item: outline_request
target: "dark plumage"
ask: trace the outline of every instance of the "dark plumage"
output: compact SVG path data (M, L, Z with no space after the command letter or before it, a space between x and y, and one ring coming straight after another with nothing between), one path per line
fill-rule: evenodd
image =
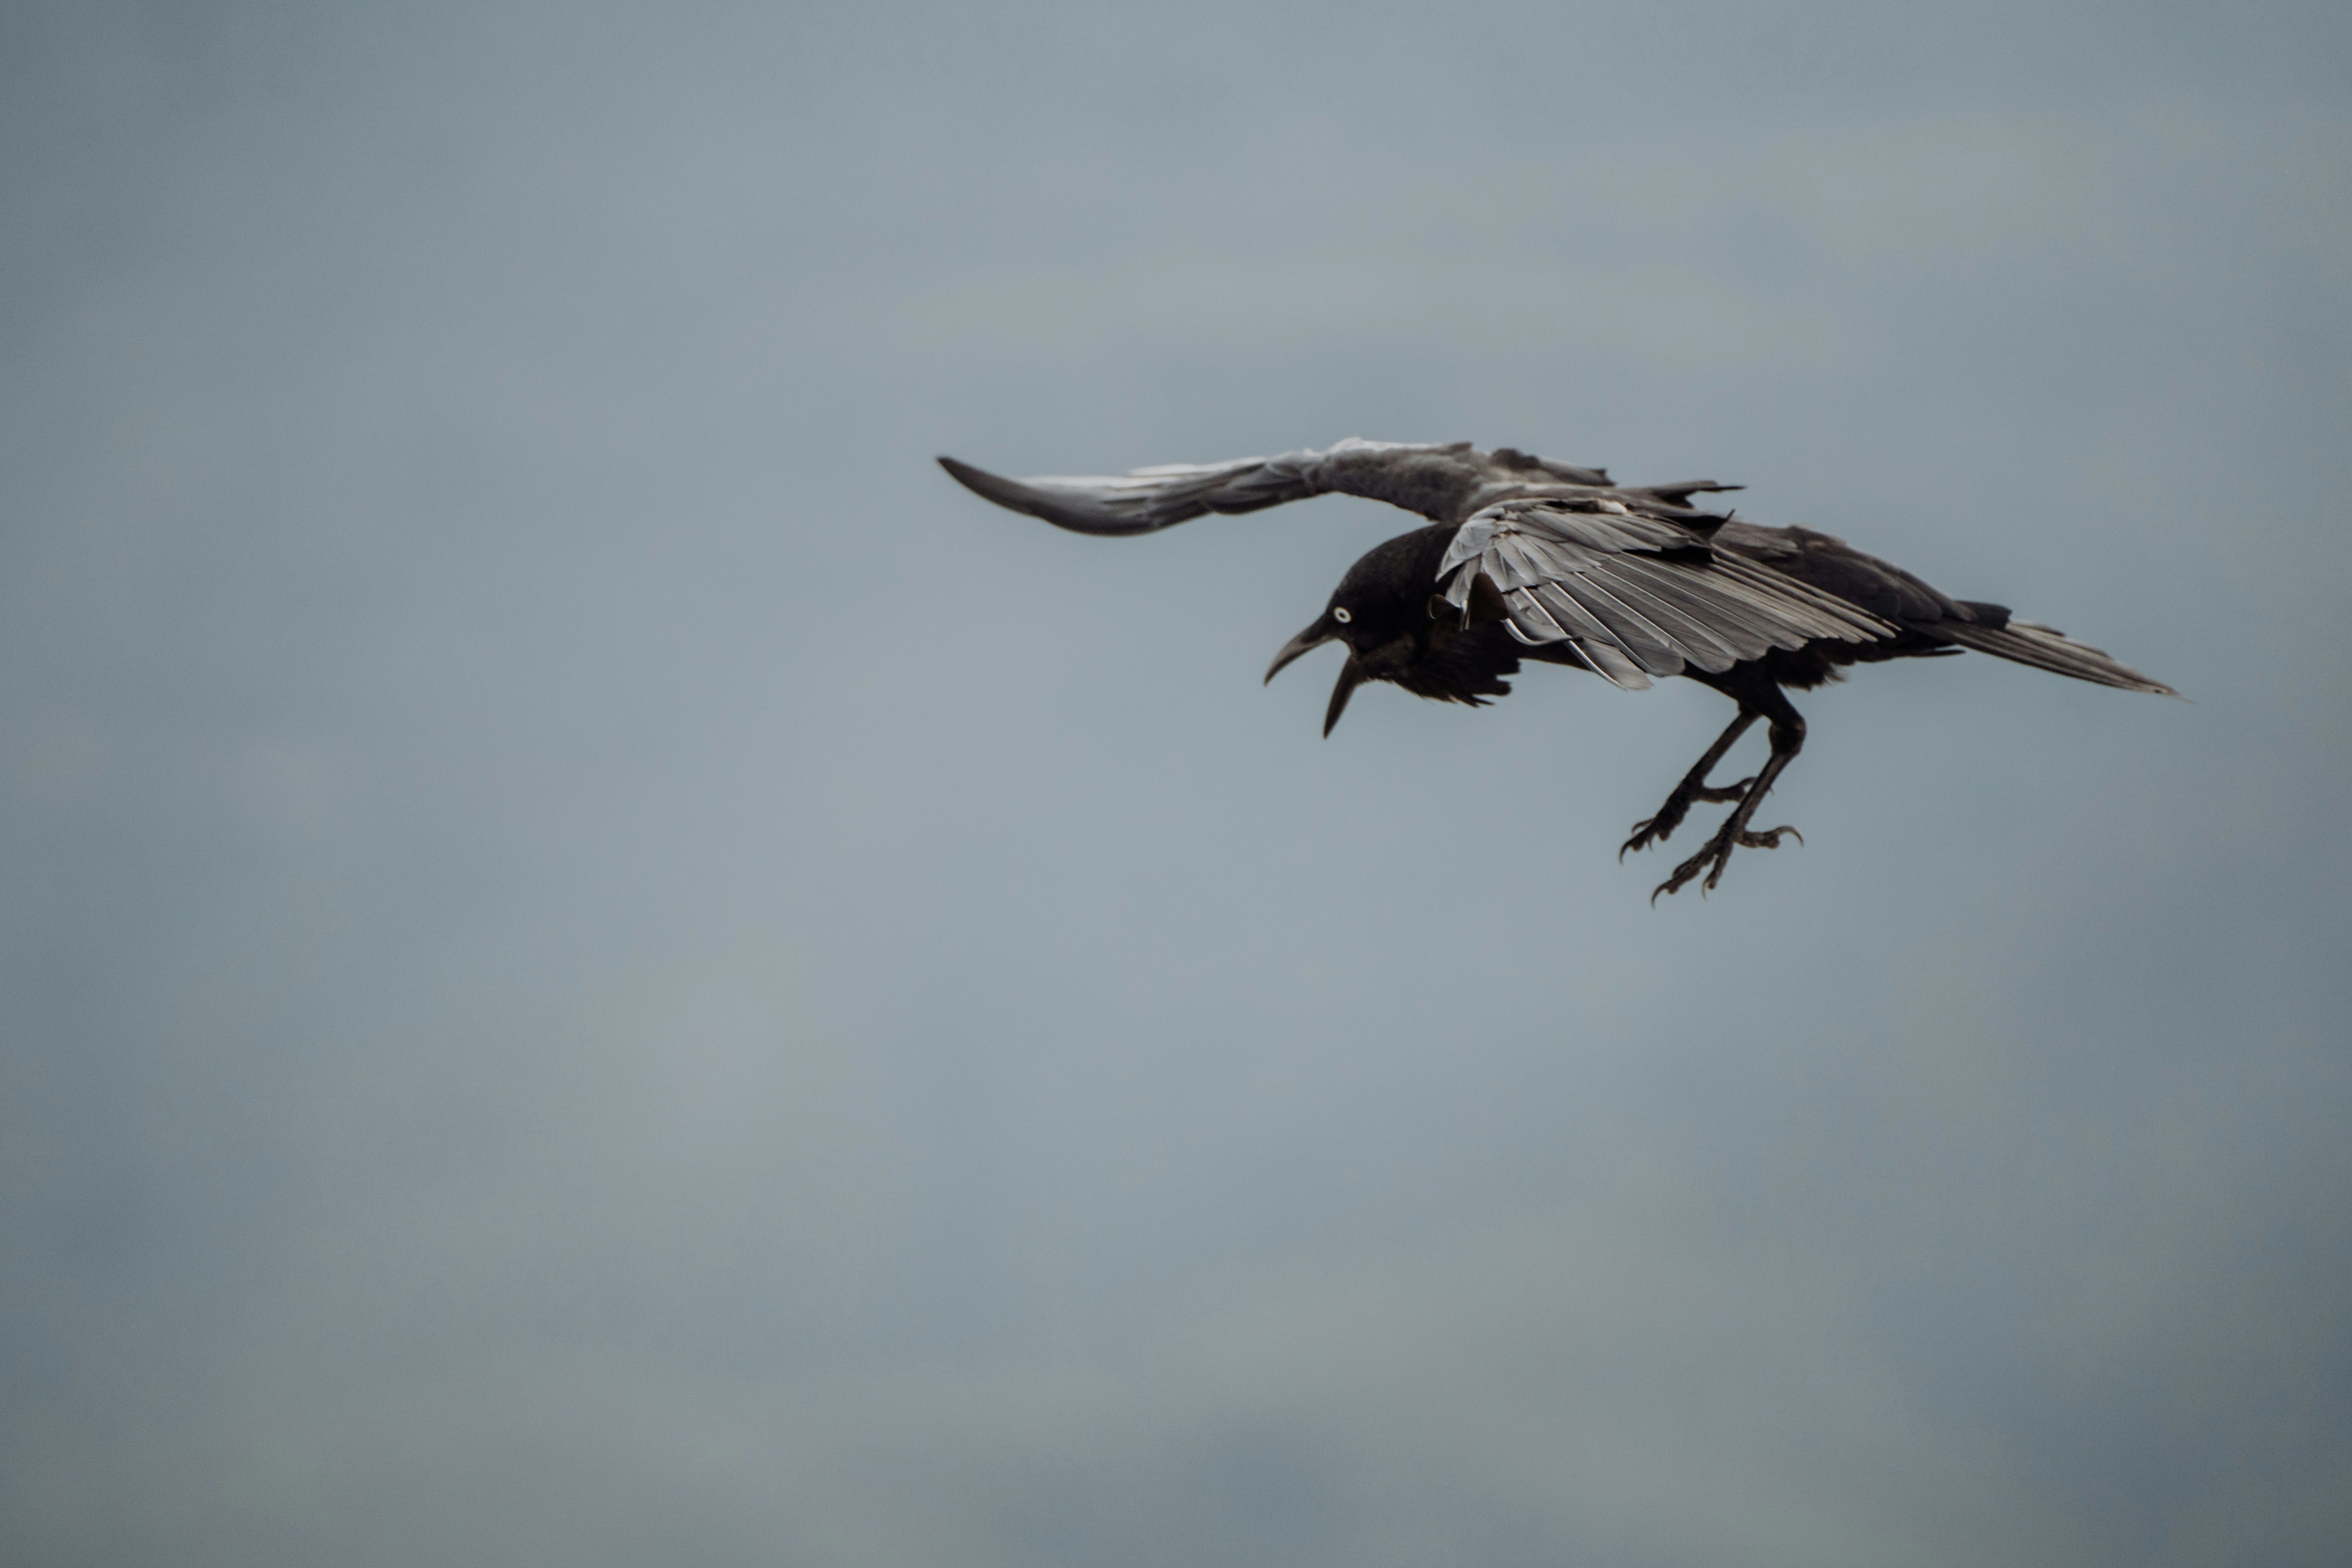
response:
M1951 599L1904 570L1809 529L1761 527L1692 506L1692 497L1739 489L1704 480L1648 487L1612 486L1605 473L1502 449L1349 441L1325 451L1140 469L1124 477L1003 479L944 457L939 460L960 482L993 501L1082 533L1144 533L1211 512L1244 512L1332 491L1387 500L1433 521L1374 548L1350 568L1318 618L1279 651L1265 679L1310 649L1336 640L1349 649L1326 713L1327 736L1360 683L1385 680L1423 697L1477 705L1505 694L1523 658L1587 669L1622 688L1647 688L1654 677L1682 675L1717 689L1739 706L1731 724L1619 853L1667 839L1697 801L1737 803L1718 831L1653 893L1674 892L1704 872L1703 890L1715 888L1735 847L1775 847L1790 828L1750 829L1756 806L1801 747L1806 725L1784 694L1834 679L1845 665L1978 651L2116 688L2177 696L2170 689L1998 605ZM1713 787L1706 775L1757 719L1768 721L1771 755L1753 778Z

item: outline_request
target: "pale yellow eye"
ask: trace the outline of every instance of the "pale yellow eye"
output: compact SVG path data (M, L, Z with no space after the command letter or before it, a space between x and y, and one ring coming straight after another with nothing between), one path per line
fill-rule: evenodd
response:
M1338 607L1333 610L1333 615L1336 621L1343 625L1350 623L1352 619L1351 612L1343 607Z

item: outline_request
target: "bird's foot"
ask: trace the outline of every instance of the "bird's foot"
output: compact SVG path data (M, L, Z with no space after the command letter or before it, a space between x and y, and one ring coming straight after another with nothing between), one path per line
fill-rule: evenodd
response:
M1735 847L1777 848L1783 834L1795 838L1801 847L1803 838L1792 826L1783 826L1762 831L1748 831L1738 826L1740 814L1736 813L1702 849L1678 866L1669 879L1654 890L1652 903L1660 896L1677 891L1705 869L1706 874L1701 887L1703 895L1716 888Z
M1691 805L1697 802L1718 803L1743 799L1755 780L1747 778L1728 786L1714 786L1699 784L1677 788L1654 816L1633 825L1631 837L1620 847L1620 862L1628 852L1645 849L1654 843L1664 841L1685 819Z

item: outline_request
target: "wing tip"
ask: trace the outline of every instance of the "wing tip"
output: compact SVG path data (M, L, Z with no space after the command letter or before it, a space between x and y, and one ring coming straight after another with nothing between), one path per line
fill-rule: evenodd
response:
M1138 522L1113 513L1084 495L1056 495L1037 484L1003 477L943 454L936 459L947 473L970 490L1003 508L1039 519L1070 531L1098 535L1122 535L1146 531L1160 524Z
M945 472L967 489L1000 504L1006 504L999 491L1006 483L997 476L948 455L937 455L936 460Z

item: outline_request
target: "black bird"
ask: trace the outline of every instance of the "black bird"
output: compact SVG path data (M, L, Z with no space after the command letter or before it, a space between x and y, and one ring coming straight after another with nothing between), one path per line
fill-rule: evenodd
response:
M1619 855L1669 838L1695 802L1737 802L1719 831L1652 894L1674 892L1705 871L1703 891L1716 887L1735 847L1775 847L1790 827L1750 830L1757 805L1802 746L1806 724L1784 694L1838 679L1843 666L1975 650L2116 689L2179 696L2105 655L1990 603L1953 600L1910 574L1810 529L1762 527L1695 507L1691 498L1742 489L1702 480L1642 487L1614 486L1605 472L1503 449L1349 440L1328 449L1214 464L1157 466L1119 477L1004 479L942 456L948 473L989 500L1083 533L1143 534L1211 512L1243 513L1327 492L1383 500L1433 521L1377 546L1352 565L1319 616L1277 653L1265 679L1313 647L1336 640L1349 648L1323 726L1328 736L1359 684L1385 680L1422 697L1478 705L1506 693L1522 658L1589 669L1622 689L1647 688L1653 677L1685 675L1736 701L1738 714L1651 817L1636 825ZM1771 754L1756 775L1729 785L1709 785L1708 773L1759 717L1768 720Z

